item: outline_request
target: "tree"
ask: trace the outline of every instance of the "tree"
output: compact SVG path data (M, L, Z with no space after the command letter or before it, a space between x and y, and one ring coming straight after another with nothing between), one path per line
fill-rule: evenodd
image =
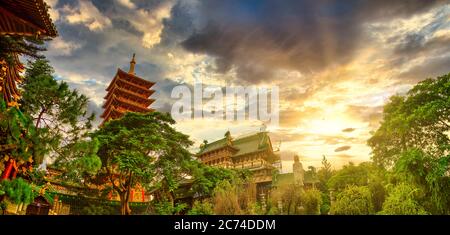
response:
M94 113L88 115L87 107L88 103L88 98L80 93L76 90L71 90L66 82L57 82L53 75L53 69L47 60L42 59L38 59L33 62L28 61L28 67L25 74L24 82L22 86L23 91L23 97L21 103L21 108L23 112L31 116L37 129L37 133L40 139L40 145L42 149L41 155L37 162L41 162L43 155L49 153L55 154L57 158L63 153L62 148L69 146L82 139L91 128L95 115Z
M386 167L392 167L401 155L404 152L411 148L418 148L436 159L445 156L450 149L450 144L449 137L446 133L450 130L450 73L435 79L427 79L419 83L407 92L406 96L396 95L391 97L389 102L384 107L382 124L368 141L369 146L371 146L373 151L373 159L376 164Z
M244 181L248 180L250 176L250 172L248 170L232 169L219 168L215 167L208 166L200 162L196 161L191 163L190 168L190 174L193 180L191 190L198 194L199 196L204 197L209 197L213 195L214 190L219 183L225 180L232 182L237 182L240 180Z
M448 171L450 156L442 157L438 161L428 154L419 149L410 149L403 153L398 160L394 168L393 183L396 184L406 184L411 185L418 189L424 193L424 200L422 202L427 205L425 208L429 212L437 214L444 214L449 213L450 199L450 178L444 174Z
M238 215L243 213L242 209L239 203L239 199L236 185L232 184L228 181L224 180L214 189L213 204L214 202L214 214L219 215Z
M322 162L322 166L317 173L320 181L320 184L326 187L326 182L332 177L333 173L331 163L329 163L325 155L323 155Z
M214 205L214 214L221 215L252 214L256 212L260 212L263 210L256 204L256 185L249 178L240 176L241 177L235 177L230 180L224 180L220 181L214 189L212 197Z
M332 203L331 210L332 214L341 215L368 215L374 212L372 200L370 191L367 186L358 186L350 185L343 191L336 196L336 201Z
M179 182L189 174L191 166L195 161L187 149L192 144L188 136L176 131L172 126L175 122L169 115L157 112L145 113L147 114L132 113L128 113L123 117L119 119L109 121L96 132L92 134L92 138L97 138L100 144L98 155L102 162L102 168L96 176L106 180L119 195L121 203L121 213L127 215L131 213L129 206L130 194L132 188L138 185L151 189L156 190L157 194L155 200L158 201L167 200L172 206L174 203L174 191L178 186Z
M27 173L32 162L35 161L39 146L39 141L36 134L36 131L29 117L21 112L17 107L8 107L0 96L0 171L4 171L6 167L5 163L15 161L18 165L24 167L19 167L19 173Z
M315 167L313 166L308 166L308 170L304 172L305 178L308 178L312 180L313 182L313 187L315 187L315 182L319 181L317 171Z
M309 190L307 190L302 194L301 199L305 214L310 215L319 215L322 203L322 196L319 190L313 189Z
M101 168L102 164L101 160L97 154L100 144L97 138L93 138L86 140L79 140L66 145L60 151L60 155L55 160L54 165L63 172L59 177L61 181L62 180L79 185L83 185L89 181L84 180L87 178L94 177Z
M396 180L395 184L404 183L411 184L422 189L428 199L426 210L434 214L446 214L450 212L450 189L450 179L448 173L450 158L450 137L448 133L450 129L450 73L434 79L427 79L417 84L403 96L397 95L391 97L390 102L385 105L381 125L367 143L372 147L373 153L372 158L377 165L393 170L392 178Z
M0 83L0 92L2 95L5 102L10 106L18 106L18 102L20 99L20 91L17 87L17 84L23 81L21 74L20 74L24 68L18 57L21 56L27 56L33 58L37 58L44 57L38 53L46 49L42 46L44 41L38 38L40 37L31 37L15 35L0 35L0 76L4 81Z
M331 177L333 176L334 172L332 168L330 161L329 163L325 155L323 155L321 168L318 170L317 175L319 180L319 184L318 187L321 192L322 198L321 214L328 214L330 207L330 203L329 190L327 184Z
M351 162L348 164L343 166L343 168L336 172L329 180L327 184L328 188L339 191L344 189L350 185L360 186L364 186L368 184L369 167L370 163L362 163L356 166Z
M302 204L301 198L303 191L302 187L297 187L290 184L286 184L279 186L272 191L270 197L270 206L276 208L277 214L284 214L289 215L302 214L303 212L300 208Z
M420 201L421 194L420 189L408 184L402 183L393 188L383 205L383 210L378 214L395 215L423 215L428 214L424 207L420 205Z

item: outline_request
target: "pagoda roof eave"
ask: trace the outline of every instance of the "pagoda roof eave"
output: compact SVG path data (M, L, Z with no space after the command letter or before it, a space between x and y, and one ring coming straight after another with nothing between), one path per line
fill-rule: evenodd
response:
M208 153L219 150L226 148L230 148L232 150L237 152L238 150L239 152L239 149L235 147L228 145L224 145L226 146L223 146L213 149L203 152L198 153L197 156L198 157L199 157Z
M106 91L110 92L112 88L116 86L121 86L119 85L115 85L118 83L124 83L130 86L135 88L136 90L143 91L150 94L149 95L152 93L150 87L145 87L138 84L133 83L126 79L116 75L113 80L107 88Z
M157 83L149 81L142 78L133 74L128 73L124 71L119 68L118 67L117 75L122 75L124 77L128 77L136 80L140 82L144 86L148 86L148 88L152 87L152 86Z
M148 100L150 96L154 93L154 90L148 90L144 93L146 93L149 95L142 94L138 94L129 90L122 88L118 86L114 86L108 93L104 98L104 99L108 100L113 94L117 94L121 92L136 98L144 102L144 100Z
M1 13L0 34L33 36L37 35L49 37L56 37L58 33L55 26L52 21L48 11L49 6L42 0L1 0L0 5Z
M111 96L110 98L106 100L107 101L103 104L102 108L106 108L111 105L111 104L113 101L117 101L123 103L131 104L134 107L138 107L143 108L143 107L147 108L156 100L154 99L146 99L145 102L142 102L143 106L133 104L133 103L137 103L131 100L128 100L119 96Z
M108 118L113 112L117 112L118 114L123 115L125 112L118 109L112 106L109 106L100 117L106 119L104 120L108 119Z

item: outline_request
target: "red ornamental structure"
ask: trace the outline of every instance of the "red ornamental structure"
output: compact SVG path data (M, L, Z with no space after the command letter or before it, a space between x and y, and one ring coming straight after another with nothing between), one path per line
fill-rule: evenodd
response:
M103 114L101 116L104 120L102 124L112 119L120 118L127 112L137 112L144 113L153 111L154 110L148 107L154 102L154 99L149 98L155 91L150 89L155 83L136 76L134 71L136 62L135 61L135 53L130 63L130 68L128 73L120 69L119 68L112 81L106 90L108 92L105 98L105 102L103 106L104 110Z

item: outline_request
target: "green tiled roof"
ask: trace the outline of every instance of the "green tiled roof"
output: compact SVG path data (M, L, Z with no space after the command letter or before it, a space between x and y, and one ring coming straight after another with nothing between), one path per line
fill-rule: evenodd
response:
M232 157L244 155L249 153L261 151L271 147L270 139L267 132L259 132L254 134L241 137L231 140L231 146L229 146L233 148L237 151ZM206 144L198 154L198 155L225 147L227 146L227 139L226 137L219 140Z
M226 145L226 138L224 138L219 140L218 140L211 143L206 144L206 146L197 154L200 154L208 152L225 147Z

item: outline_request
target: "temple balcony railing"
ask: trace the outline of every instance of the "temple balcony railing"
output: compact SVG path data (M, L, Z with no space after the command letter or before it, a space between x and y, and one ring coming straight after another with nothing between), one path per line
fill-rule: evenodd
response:
M276 161L271 164L274 168L279 170L280 172L282 169L282 164L281 160L278 160Z
M249 170L256 168L271 168L273 167L272 164L270 164L266 162L261 162L257 161L259 162L251 162L237 163L235 164L235 168L246 169L251 169Z

